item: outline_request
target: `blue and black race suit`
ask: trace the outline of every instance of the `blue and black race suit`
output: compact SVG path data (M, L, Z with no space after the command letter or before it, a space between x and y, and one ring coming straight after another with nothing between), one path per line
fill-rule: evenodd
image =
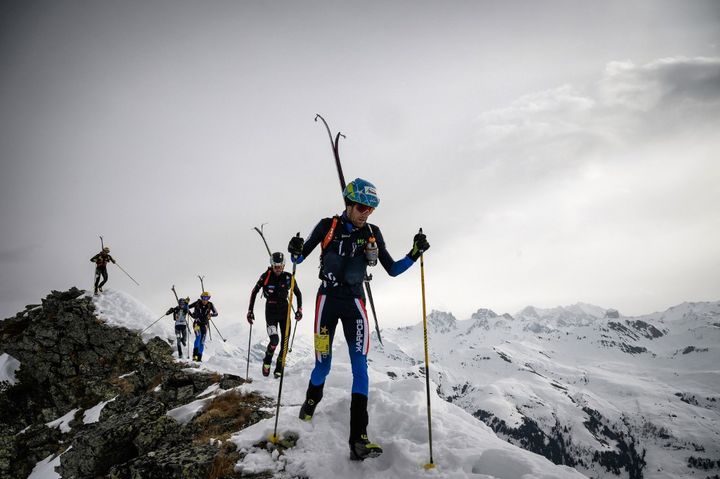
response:
M195 320L193 326L199 328L199 331L195 331L196 336L194 342L193 357L201 360L210 319L212 317L218 316L218 313L212 302L208 301L204 305L202 300L198 300L188 306L193 310L191 315Z
M347 341L353 374L352 393L368 395L367 355L369 348L370 331L366 309L363 282L366 276L367 262L365 255L365 246L373 235L378 247L378 260L390 276L396 276L407 270L414 262L408 255L398 261L393 260L387 249L380 229L376 225L367 224L361 228L355 227L345 213L337 218L334 233L331 238L326 238L332 228L333 218L325 218L318 223L305 242L302 253L296 262L301 263L320 243L327 242L321 254L321 264L319 276L322 282L318 290L314 328L316 362L309 382L315 386L322 386L331 368L332 344L338 320L342 321L344 334Z

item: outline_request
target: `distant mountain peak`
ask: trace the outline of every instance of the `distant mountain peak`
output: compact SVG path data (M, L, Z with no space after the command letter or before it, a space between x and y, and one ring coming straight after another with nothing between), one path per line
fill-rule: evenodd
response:
M493 319L499 316L492 310L487 308L479 308L476 312L472 314L471 319L476 320L480 320Z
M433 310L428 316L428 323L435 331L440 332L448 332L452 330L457 329L457 321L455 317L450 313L441 311Z
M535 307L531 306L527 306L517 315L521 317L539 318L541 316L540 315Z

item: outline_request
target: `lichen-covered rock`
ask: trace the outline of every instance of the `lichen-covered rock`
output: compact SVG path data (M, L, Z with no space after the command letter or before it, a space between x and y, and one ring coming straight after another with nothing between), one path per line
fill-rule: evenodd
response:
M172 358L172 347L161 338L153 338L146 345L135 331L107 325L95 317L93 301L77 288L64 292L54 291L43 300L41 306L31 305L15 316L0 322L0 353L7 353L20 361L15 384L4 383L0 389L0 479L27 477L37 462L53 454L62 454L58 471L64 478L109 477L155 478L172 477L204 478L216 473L219 461L226 465L237 459L237 454L211 444L207 432L210 423L214 434L227 435L266 416L263 399L236 394L233 398L243 415L198 414L208 423L199 424L195 418L183 426L167 415L167 411L192 401L210 385L219 384L221 389L231 389L245 383L239 376L185 372ZM98 421L85 425L83 411L95 406L102 401L106 402ZM45 424L67 414L74 409L78 410L68 425L70 429L48 428ZM223 477L233 477L231 466Z
M185 444L172 448L162 449L135 459L124 464L113 467L108 474L109 479L137 479L142 478L165 479L193 479L209 477L218 450L217 446L207 444L199 446Z
M8 478L12 477L13 467L13 462L17 456L17 449L14 435L0 434L0 478Z

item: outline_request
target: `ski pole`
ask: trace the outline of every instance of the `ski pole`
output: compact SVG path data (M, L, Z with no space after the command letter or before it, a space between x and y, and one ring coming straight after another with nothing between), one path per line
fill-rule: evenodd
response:
M213 326L222 340L224 341L222 342L226 342L226 339L224 338L215 324L212 320L213 319L209 319L209 321Z
M295 322L295 326L293 330L292 338L290 342L290 344L288 352L292 352L292 346L294 342L294 338L297 330L297 328L299 321L296 320Z
M101 241L101 249L104 249L104 245L103 236L99 236L99 237Z
M140 286L140 284L116 262L114 264L124 272L136 285Z
M288 348L288 340L291 317L291 307L295 282L295 276L297 263L293 262L290 288L289 293L289 301L288 305L284 341L283 341L282 368L280 379L277 404L274 429L273 435L270 437L270 441L274 444L279 443L279 438L277 434L277 429L280 409L280 405L285 369L285 364ZM300 233L298 232L295 237L300 237Z
M252 332L253 324L250 324L250 328L248 344L248 353L247 362L246 377L246 381L249 382L249 368L250 354L251 344Z
M427 399L427 410L429 441L429 451L430 457L429 462L423 466L426 470L435 468L433 460L432 445L431 413L430 390L429 367L428 340L426 309L425 290L424 271L424 263L423 254L420 254L420 261L421 283L422 304L423 324L424 344L425 366L426 391ZM419 233L422 234L422 228L420 228Z
M371 289L370 284L370 280L372 279L372 275L367 275L364 282L368 295L370 305L374 320L376 332L380 343L382 345L382 341L378 322Z
M159 321L166 316L167 316L167 313L166 313L152 323L147 327L140 332L140 334L144 333L144 332L155 324Z

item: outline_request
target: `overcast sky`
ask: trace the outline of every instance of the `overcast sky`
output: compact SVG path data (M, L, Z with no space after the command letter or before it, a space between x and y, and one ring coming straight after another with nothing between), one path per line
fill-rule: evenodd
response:
M173 303L172 284L183 294L197 298L201 273L225 322L244 318L252 285L267 266L266 250L252 227L263 223L272 249L285 251L288 239L298 231L305 237L320 218L340 212L342 202L326 130L312 119L319 113L346 136L340 147L346 178L364 177L376 184L382 203L370 220L382 228L390 253L397 259L406 254L419 227L424 229L432 246L425 259L428 308L450 311L463 320L481 306L513 314L527 305L546 307L585 302L631 314L649 313L685 301L720 300L720 4L716 1L552 1L348 2L326 1L219 2L141 1L22 1L0 3L0 317L7 317L55 289L92 288L94 267L88 259L99 251L101 234L118 262L141 283L139 288L111 264L108 287L127 291L161 315ZM418 266L393 279L380 268L374 269L373 291L382 326L401 326L422 320ZM298 268L298 282L305 295L309 317L317 285L317 252Z

